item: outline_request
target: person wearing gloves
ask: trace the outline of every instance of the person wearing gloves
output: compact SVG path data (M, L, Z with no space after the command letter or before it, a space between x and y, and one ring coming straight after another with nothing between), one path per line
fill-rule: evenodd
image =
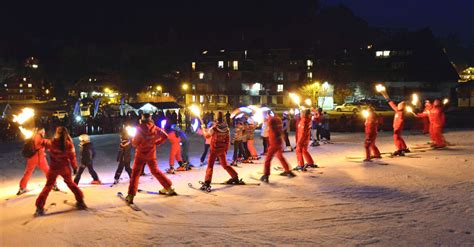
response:
M84 134L79 136L80 144L79 143L80 151L80 155L81 163L79 167L79 169L76 175L75 174L74 183L79 184L83 171L87 168L89 172L93 179L92 183L90 184L100 185L101 183L96 171L94 169L93 164L93 160L95 157L95 150L89 136L86 134Z

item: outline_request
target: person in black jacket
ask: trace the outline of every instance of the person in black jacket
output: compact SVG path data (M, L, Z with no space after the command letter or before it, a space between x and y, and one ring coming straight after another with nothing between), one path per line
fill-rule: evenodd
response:
M124 168L130 178L132 170L130 165L131 161L131 150L132 148L130 140L126 132L124 131L123 130L120 136L121 141L119 145L119 149L117 157L117 162L119 162L119 164L115 173L114 180L114 184L118 184L121 175Z
M89 172L93 179L94 180L90 183L93 184L100 185L101 183L97 174L93 167L93 159L95 156L95 151L92 143L90 140L89 136L85 134L79 136L80 144L79 143L80 149L80 153L81 163L74 179L74 182L78 185L82 174L86 167L88 168Z

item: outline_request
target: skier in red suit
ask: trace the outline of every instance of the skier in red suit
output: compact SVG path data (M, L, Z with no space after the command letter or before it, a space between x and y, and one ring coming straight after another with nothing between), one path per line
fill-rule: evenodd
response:
M297 130L296 130L298 138L297 139L296 152L298 165L295 170L305 171L307 167L317 168L318 167L314 162L311 156L308 151L308 147L310 138L311 122L311 110L307 108L302 115L300 120L298 121ZM305 159L307 163L305 165Z
M432 107L432 106L429 100L426 100L424 106L423 114L424 113L426 113L426 117L422 117L423 128L422 133L424 134L428 134L429 132L430 127L430 123L429 119L428 114L427 114Z
M20 181L18 195L28 192L27 187L28 182L36 167L38 167L43 172L45 176L47 176L49 169L48 163L46 159L46 155L44 146L42 144L44 141L45 130L42 127L40 130L39 128L30 141L33 141L33 147L36 152L31 157L27 158L27 161L23 177ZM58 190L56 184L55 184L53 188L54 190Z
M232 177L225 183L230 184L242 184L243 182L238 178L238 174L232 167L228 165L227 161L226 156L227 151L230 145L230 131L227 125L223 120L223 113L219 111L217 119L217 124L213 126L205 132L206 137L211 137L210 152L208 160L208 164L207 168L204 182L200 189L202 190L209 191L211 187L211 183L212 179L214 163L218 158L221 165L228 173Z
M269 146L267 155L265 160L264 169L264 175L259 179L262 181L268 183L269 180L271 161L275 155L279 160L285 171L279 175L285 176L292 177L296 176L291 171L289 166L286 160L283 155L283 132L282 128L283 124L281 119L277 116L269 116L268 120L267 118L269 129Z
M407 147L403 138L402 139L402 134L404 123L404 118L405 102L401 101L403 102L398 103L398 105L393 102L388 96L389 95L384 95L384 96L392 109L393 109L395 113L393 123L393 127L394 135L393 133L394 143L395 145L397 150L392 154L395 156L403 156L406 154L404 153L409 153L410 151Z
M83 200L83 193L72 179L71 166L74 174L76 173L78 168L74 146L71 138L66 128L61 126L56 129L55 137L51 140L44 140L43 145L49 150L51 163L47 176L47 181L42 191L36 201L36 211L35 215L44 215L44 206L49 193L52 190L58 176L62 176L67 186L74 194L76 201L77 201L76 206L79 209L83 209L87 208Z
M445 123L445 116L442 104L440 100L436 99L433 104L432 108L426 112L424 111L423 113L417 114L418 117L429 118L430 126L429 130L432 143L431 146L434 148L442 148L446 147L446 143L443 134L443 130Z
M136 135L132 140L132 144L136 149L134 162L128 192L126 199L128 204L133 204L133 200L138 189L139 180L143 167L147 164L152 174L160 183L165 188L159 191L160 193L170 195L176 195L176 193L172 187L172 183L158 167L156 157L156 146L160 145L166 141L167 135L162 129L156 126L151 118L150 114L146 113L142 115L141 123L138 126Z
M371 161L372 158L381 158L381 155L375 143L376 141L378 129L378 116L376 115L373 107L369 107L368 110L368 115L365 122L365 140L364 145L365 149L366 157L364 161Z
M183 167L183 163L181 153L181 140L178 133L173 129L171 127L167 132L168 137L168 141L169 141L171 145L169 157L169 164L170 168L167 171L167 173L172 174L176 173L175 172L174 166L175 164L175 160L178 162L179 166L178 171L186 171L185 167Z

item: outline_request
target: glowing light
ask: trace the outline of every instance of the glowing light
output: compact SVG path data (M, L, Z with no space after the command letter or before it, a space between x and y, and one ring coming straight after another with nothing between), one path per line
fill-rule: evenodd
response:
M183 83L182 85L182 89L186 91L187 90L189 89L189 85L187 83Z
M193 131L196 132L199 126L199 120L195 118L193 121L192 126Z
M78 123L79 122L82 120L81 116L76 116L75 119Z
M160 126L163 130L164 129L167 123L167 120L165 119L160 122Z
M412 96L412 102L411 100L412 105L417 105L419 101L419 98L417 94L415 92Z
M311 107L312 103L311 99L307 98L305 101L305 104L310 107Z
M410 106L406 106L406 111L410 113L413 113L413 108Z
M33 64L32 67L32 68L37 69L39 66L37 64Z
M234 117L237 118L237 119L243 117L244 115L244 113L240 113Z
M21 126L19 128L24 137L24 139L30 139L33 135L33 131L26 129Z
M294 115L295 113L294 109L290 109L289 112L291 115Z
M289 93L289 97L291 98L293 102L299 106L300 104L300 98L297 94L293 93Z
M200 112L200 108L196 105L192 105L188 107L192 114L198 117L200 117L201 113Z
M446 98L443 100L443 104L446 105L448 102L449 104L449 100L450 99Z
M126 125L125 129L128 135L128 136L133 137L136 135L137 131L137 129L135 127L127 126Z
M382 84L377 84L376 87L376 91L380 93L381 92L385 91L386 90L385 86L381 85Z
M21 125L22 124L31 118L35 115L34 110L30 108L23 108L21 113L18 115L13 115L13 122L16 122Z
M368 118L370 114L368 110L363 110L362 113L363 117L367 119Z
M295 109L294 111L295 115L300 115L300 110L299 109Z
M105 93L109 93L112 91L110 89L106 87L104 90Z
M327 91L329 88L329 84L326 80L326 82L324 82L322 86L324 91Z
M46 94L49 94L50 92L49 88L48 90L47 88L45 91Z
M155 88L157 88L157 91L162 91L162 87L159 85Z

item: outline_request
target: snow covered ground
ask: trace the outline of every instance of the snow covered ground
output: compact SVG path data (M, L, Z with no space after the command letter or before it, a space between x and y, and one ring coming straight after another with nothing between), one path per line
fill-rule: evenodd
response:
M433 245L474 246L474 131L451 131L445 137L455 145L446 150L433 150L411 154L405 158L383 158L388 165L366 164L352 160L346 157L363 155L363 133L337 133L332 137L335 143L310 148L311 153L321 168L298 174L293 179L277 176L278 172L272 169L269 185L253 186L214 186L215 192L207 194L187 188L188 181L198 187L198 181L204 179L205 167L170 176L180 197L166 197L138 193L134 201L144 212L134 212L114 195L119 191L126 193L129 179L124 171L122 183L118 187L110 188L116 166L115 158L119 139L116 135L93 136L92 140L97 148L96 167L102 181L108 185L96 186L87 185L92 180L86 171L82 178L81 185L89 211L76 211L61 202L66 199L74 202L74 198L61 181L60 187L69 193L51 192L47 204L56 202L57 206L49 211L50 215L33 219L34 202L45 179L38 169L29 184L29 189L36 189L21 198L6 200L16 193L23 170L24 162L19 151L20 144L0 144L0 246L126 246L175 245L293 245L371 245L382 246ZM244 164L236 170L245 181L256 182L249 177L260 178L263 160L256 164ZM393 151L391 132L381 132L378 141L381 152ZM201 137L193 136L191 154L193 163L197 165L203 146ZM140 188L157 191L162 188L152 176L141 177ZM170 145L166 144L158 150L160 168L165 169ZM426 135L406 135L406 141L409 146L426 143ZM217 163L214 181L223 181L229 177ZM291 164L296 165L295 153L284 153ZM272 167L281 166L275 159Z

